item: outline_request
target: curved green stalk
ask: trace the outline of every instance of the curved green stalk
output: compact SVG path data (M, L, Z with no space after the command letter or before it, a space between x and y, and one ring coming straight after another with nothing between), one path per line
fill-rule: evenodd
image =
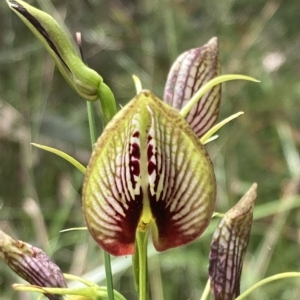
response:
M87 298L85 299L107 299L108 291L106 287L102 287L97 285L81 288L76 288L72 289L68 288L56 288L42 287L25 284L14 284L12 287L16 290L20 291L29 292L47 293L64 296L64 299L72 300L73 299L78 299L77 296L82 296ZM117 291L113 291L113 294L116 300L126 300L126 298Z
M72 157L66 153L54 148L42 145L35 143L31 143L31 145L44 150L55 154L61 157L70 163L74 166L81 172L85 175L86 169L82 164Z
M284 272L286 273L281 273L271 276L260 281L255 284L248 289L235 299L236 300L240 300L244 299L251 293L256 289L270 282L281 279L295 277L300 277L300 272Z
M117 112L117 108L115 98L113 93L109 87L103 82L102 82L99 87L98 92L98 97L100 101L101 105L102 112L103 118L103 125L105 126L114 116Z

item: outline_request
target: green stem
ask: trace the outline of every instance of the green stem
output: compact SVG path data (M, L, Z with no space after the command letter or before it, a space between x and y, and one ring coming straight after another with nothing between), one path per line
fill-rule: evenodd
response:
M93 103L87 101L87 109L89 125L90 137L92 145L92 147L93 149L96 142L97 138L96 130L95 119L95 115L93 105Z
M200 299L201 300L206 300L208 298L210 291L210 279L208 279L204 290L202 295Z
M114 300L113 279L112 281L112 278L111 263L110 254L104 251L105 270L105 271L107 284L108 299L110 300Z
M108 299L110 300L114 300L113 284L111 267L110 256L107 252L104 251L105 275L106 274L107 287ZM93 105L91 102L87 102L87 108L89 124L90 135L92 147L93 148L96 142L97 137L96 130L95 121L95 117Z
M256 289L270 282L281 279L293 277L300 277L300 272L286 272L284 273L280 273L273 276L271 276L260 281L252 286L235 299L236 300L240 300L244 299L251 293Z
M147 257L148 235L148 231L144 232L137 232L136 241L137 247L136 251L138 251L138 286L139 300L148 300L149 298L148 287L147 283L148 283L147 277L148 272Z

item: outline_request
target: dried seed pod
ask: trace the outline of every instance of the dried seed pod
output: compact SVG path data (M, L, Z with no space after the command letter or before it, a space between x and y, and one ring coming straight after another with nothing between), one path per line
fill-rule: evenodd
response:
M179 56L172 66L168 75L163 97L164 101L174 108L180 110L203 85L220 74L220 65L218 51L218 41L216 37L214 37L204 46L187 51ZM219 111L221 95L221 85L217 85L201 98L188 114L186 120L199 138L202 136L213 126L217 119Z
M215 300L234 300L240 293L240 280L244 257L249 240L252 222L254 205L257 194L257 185L255 182L248 191L238 203L226 213L219 223L212 240L209 261L209 274L211 282L211 290Z
M47 256L47 254L40 249L32 246L19 240L15 240L0 230L0 256L12 270L25 280L29 282L30 284L42 287L67 287L63 274L59 267ZM51 300L59 300L64 298L60 295L56 295L44 294Z

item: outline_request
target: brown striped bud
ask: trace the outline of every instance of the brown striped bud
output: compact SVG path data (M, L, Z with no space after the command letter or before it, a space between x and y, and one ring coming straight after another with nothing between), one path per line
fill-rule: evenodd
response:
M249 240L252 222L254 205L257 194L257 185L255 182L248 191L238 203L226 213L219 223L212 240L209 261L209 273L211 284L211 291L215 300L234 300L240 293L240 280L243 263L243 260Z
M67 287L63 274L58 266L40 249L32 246L19 240L15 240L0 230L0 256L12 270L25 280L29 282L30 284L42 287ZM44 294L51 300L59 300L64 298L59 295Z
M208 43L201 47L192 49L181 54L173 64L168 75L163 97L164 101L174 108L180 110L204 84L220 74L220 65L218 51L218 41L216 37L213 37ZM186 117L186 120L199 138L203 136L215 123L218 117L221 95L221 85L217 85L204 95L191 110Z

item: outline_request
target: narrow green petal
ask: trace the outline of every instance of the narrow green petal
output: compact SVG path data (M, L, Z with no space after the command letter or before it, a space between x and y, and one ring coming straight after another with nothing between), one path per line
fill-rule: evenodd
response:
M70 163L74 166L81 172L84 174L85 174L86 170L86 168L76 160L72 157L64 152L61 151L57 149L50 147L34 143L31 143L31 145L44 150L55 154L61 157Z
M135 75L132 75L132 76L134 83L136 91L136 94L139 94L142 90L142 85L139 77Z
M251 77L243 75L233 74L226 74L228 75L223 75L216 77L208 82L198 90L187 104L181 109L180 114L184 117L186 117L191 110L194 105L198 102L200 98L212 88L217 85L224 82L234 80L245 80L255 82L259 82L259 81Z
M243 112L239 112L235 114L230 116L222 121L218 123L205 133L200 139L201 143L205 144L209 142L209 140L213 135L215 133L220 129L226 124L232 120L238 117L243 114L245 113Z

